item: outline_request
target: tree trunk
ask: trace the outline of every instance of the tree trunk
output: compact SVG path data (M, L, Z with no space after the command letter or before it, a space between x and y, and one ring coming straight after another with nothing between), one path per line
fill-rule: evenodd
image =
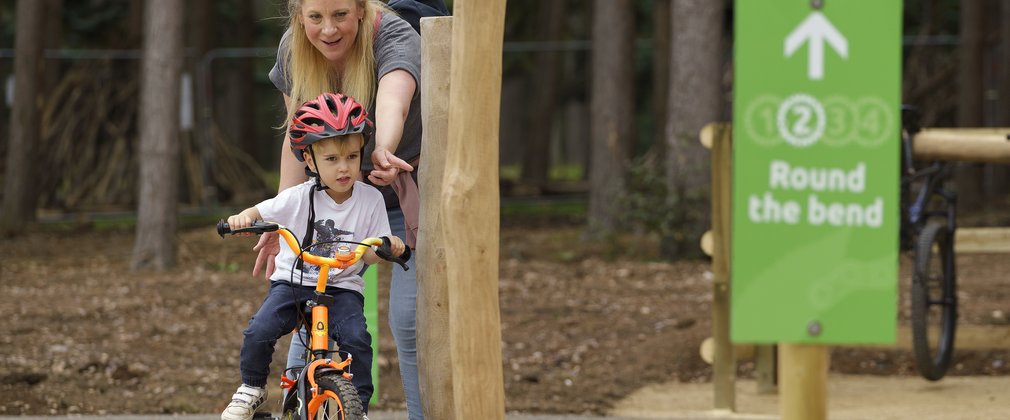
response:
M61 49L64 31L63 24L63 0L43 0L45 15L52 18L45 20L44 41L41 64L42 73L38 88L38 96L45 98L51 98L60 82L63 76L63 68L70 61L55 59L44 59L47 50L56 50ZM36 186L39 196L36 202L37 207L45 207L51 203L46 196L55 188L66 175L61 171L43 171L38 176ZM44 159L35 164L46 167L58 167L66 162L58 162L54 154L47 154ZM56 145L59 140L53 137L51 130L41 129L40 138L43 145ZM48 127L51 121L40 120L40 127Z
M983 41L985 14L983 2L975 0L961 0L960 5L960 43L958 51L958 125L962 127L979 127L983 125L983 83L982 79ZM983 169L981 164L971 163L959 163L955 171L955 182L958 193L958 211L976 211L984 205L982 182Z
M132 48L142 47L143 39L145 35L145 19L144 17L146 1L129 0L123 0L129 3L129 14L127 18L127 32L124 34L125 42L122 43Z
M679 0L672 3L671 14L672 19L669 103L669 115L666 127L666 181L668 197L673 210L673 232L666 232L668 248L663 250L666 257L677 257L696 252L699 238L709 224L709 194L710 162L709 155L699 141L699 132L705 124L720 120L722 60L722 3L705 0Z
M0 216L0 230L13 230L35 220L35 208L38 195L33 182L41 168L36 168L39 152L35 147L41 140L39 125L41 109L37 103L39 90L43 41L43 15L44 3L36 0L18 0L16 11L16 32L14 74L16 78L16 85L10 125L10 133L5 166L2 212Z
M525 143L521 179L522 183L537 191L542 191L547 182L550 165L550 154L554 120L556 115L560 80L560 52L552 49L536 52L536 69L532 83L532 102L528 104L530 127L530 132L525 138ZM545 38L541 41L559 41L562 37L566 12L564 0L552 0L539 2L540 28L545 29Z
M588 233L592 236L608 235L618 228L620 215L619 198L624 192L629 157L634 138L634 78L633 69L634 37L634 3L630 0L595 0L592 39L593 45L592 57L591 126L591 139L590 191L588 215Z
M671 41L671 0L654 0L653 15L653 73L652 78L653 82L651 91L653 95L652 105L653 115L653 144L651 150L657 162L665 162L666 148L665 133L668 115L668 101L667 92L669 92Z
M64 0L45 0L45 14L51 18L46 21L45 28L45 39L44 49L61 49L64 30L62 22L63 8ZM45 70L45 81L41 88L44 96L48 97L59 83L62 76L60 60L53 60L47 61L43 60L43 67Z
M145 26L139 117L140 137L140 186L137 231L131 267L135 270L149 268L163 270L175 265L175 239L177 222L178 172L179 156L179 92L183 53L182 24L183 0L147 0L144 14Z
M254 76L255 72L254 59L250 58L239 58L224 66L225 88L224 106L219 113L223 121L243 121L249 119L256 108L254 100ZM253 9L253 3L248 1L241 1L236 5L237 21L236 36L238 40L238 47L243 48L253 47L255 42L253 30L256 24ZM230 124L226 123L221 126L229 126L234 128L233 138L227 139L240 149L253 156L257 155L257 145L254 133L255 124Z
M214 134L213 117L210 113L214 106L213 102L216 97L210 77L213 72L203 66L203 58L217 43L217 30L222 20L215 15L216 8L214 2L199 0L187 0L185 42L192 55L184 58L184 74L191 83L188 87L191 94L182 96L181 100L189 102L182 104L184 108L192 111L193 124L182 128L180 139L184 172L182 185L180 189L180 202L187 202L192 205L215 206L218 198L218 189L214 181L215 159L213 147L200 147L212 144Z

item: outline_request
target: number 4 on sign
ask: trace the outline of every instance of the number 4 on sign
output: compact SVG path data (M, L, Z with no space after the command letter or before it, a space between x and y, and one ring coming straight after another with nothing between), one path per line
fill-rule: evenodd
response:
M848 45L847 40L831 23L821 12L814 11L797 27L785 38L785 54L787 58L793 55L804 43L809 41L808 62L808 77L812 80L822 80L824 72L824 43L827 42L843 59L847 59L848 53Z

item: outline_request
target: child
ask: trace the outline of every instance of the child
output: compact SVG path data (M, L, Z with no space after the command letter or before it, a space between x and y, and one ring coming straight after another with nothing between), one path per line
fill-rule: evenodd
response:
M382 194L375 188L359 181L362 149L373 134L373 128L362 105L350 97L339 94L325 93L307 102L294 114L289 131L293 151L298 159L306 162L312 179L283 191L274 197L227 219L232 229L241 229L260 219L274 221L298 233L305 232L302 247L312 242L313 231L319 242L339 240L359 240L369 237L390 237L393 256L400 256L405 250L401 239L391 235ZM266 385L275 341L298 325L300 307L313 295L319 268L310 264L299 264L289 247L281 245L268 295L244 332L240 361L242 382L222 416L223 420L250 419L266 399ZM334 304L328 309L332 338L354 357L350 370L365 411L373 390L371 378L371 338L367 331L363 311L363 282L359 275L364 264L375 264L380 258L370 248L358 263L344 270L330 269L326 292L334 297ZM333 256L334 243L311 247L312 255ZM304 276L305 284L298 283Z

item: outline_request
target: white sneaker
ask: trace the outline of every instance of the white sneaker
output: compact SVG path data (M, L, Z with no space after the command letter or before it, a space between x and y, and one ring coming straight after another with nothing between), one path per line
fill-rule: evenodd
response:
M258 409L262 407L267 397L267 390L263 388L253 387L242 384L233 396L230 403L223 412L221 416L221 420L247 420L251 419Z

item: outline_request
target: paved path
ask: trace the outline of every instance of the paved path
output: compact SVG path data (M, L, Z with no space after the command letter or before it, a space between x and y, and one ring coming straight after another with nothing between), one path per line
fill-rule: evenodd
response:
M831 375L828 380L828 417L833 420L864 420L868 419L921 420L934 419L953 420L1010 419L1010 376L949 376L938 382L928 382L916 376ZM739 413L712 411L713 391L710 383L686 384L676 382L648 385L619 402L607 417L510 413L505 416L505 420L621 420L644 419L687 420L720 419L735 420L761 420L778 419L778 395L757 395L754 380L738 380L736 390L736 407ZM179 416L159 415L80 416L70 417L10 417L0 416L0 420L49 420L57 418L71 418L77 420L113 419L118 420L218 420L218 414ZM372 412L370 420L407 420L406 412Z
M828 378L828 417L832 420L930 420L934 419L951 420L1010 420L1010 376L948 376L937 382L927 381L917 376L883 376L830 374ZM752 380L738 380L736 384L736 409L744 415L712 412L714 393L711 383L693 384L673 383L649 385L620 401L610 414L617 416L657 419L777 419L779 411L779 396L756 394L756 383Z
M104 420L108 419L115 420L219 420L220 415L190 415L180 416L158 415L118 415L116 416L85 416L63 417L28 416L22 417L0 416L0 419L9 420L47 420L62 419L85 420ZM560 415L538 415L511 413L506 416L506 420L633 420L628 418L618 417L564 416ZM407 420L407 412L372 412L369 416L369 420Z

